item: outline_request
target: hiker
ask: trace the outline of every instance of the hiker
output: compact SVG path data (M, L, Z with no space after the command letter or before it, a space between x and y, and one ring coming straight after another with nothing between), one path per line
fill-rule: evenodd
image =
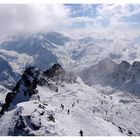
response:
M79 100L77 100L77 105L79 102Z
M110 100L112 100L112 98L114 97L110 96Z
M111 107L112 110L113 106L113 104Z
M81 129L79 133L80 133L80 136L83 136L83 131Z
M67 114L69 115L70 111L68 108Z
M37 97L38 101L40 101L40 96L38 94Z
M95 110L93 110L93 115L95 112Z
M73 108L75 105L75 103L73 103L72 106Z
M107 111L105 111L106 113L107 116Z
M64 105L62 103L61 105L62 111L64 109Z

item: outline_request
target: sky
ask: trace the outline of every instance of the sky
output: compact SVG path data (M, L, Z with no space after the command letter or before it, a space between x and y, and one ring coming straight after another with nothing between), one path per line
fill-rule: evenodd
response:
M23 5L8 4L6 5L0 4L0 37L14 35L12 34L22 33L26 33L26 34L35 32L44 31L52 31L65 32L69 33L73 31L78 33L83 31L83 32L98 31L114 30L117 31L117 30L122 31L126 30L127 31L137 31L140 27L140 4L84 4L54 4L48 5L50 4L38 5Z

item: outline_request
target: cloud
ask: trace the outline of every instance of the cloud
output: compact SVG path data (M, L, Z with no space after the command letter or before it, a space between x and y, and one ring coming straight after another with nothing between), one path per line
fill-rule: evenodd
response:
M97 11L97 16L96 18L100 17L100 21L103 27L105 22L109 23L106 26L110 28L112 27L123 28L128 28L134 23L134 24L138 23L140 26L140 21L137 19L135 22L132 20L128 20L131 18L135 15L138 14L139 16L140 10L140 5L138 4L120 4L122 5L118 4L105 4L98 6Z
M44 31L55 30L62 28L67 25L69 24L68 21L69 13L70 11L63 5L51 5L47 4L49 5L0 5L0 34L1 36L6 35L10 35L12 34L26 32L26 33L39 31L44 30Z
M8 4L10 5L0 5L0 39L2 35L3 36L12 35L18 33L29 33L41 31L50 31L67 32L74 32L78 33L82 32L87 34L92 32L98 34L97 32L99 32L105 34L104 32L108 31L112 33L113 30L118 30L122 31L132 29L133 31L135 27L137 30L140 26L140 5L138 4L83 4L85 5L76 4L70 5L56 4L48 5L50 4L42 5L13 5Z

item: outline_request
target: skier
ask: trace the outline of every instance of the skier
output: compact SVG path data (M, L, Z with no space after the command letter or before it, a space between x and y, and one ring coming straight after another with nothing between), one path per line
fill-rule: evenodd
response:
M80 133L80 136L83 136L83 131L81 129L79 133Z
M69 115L70 111L68 108L67 114Z

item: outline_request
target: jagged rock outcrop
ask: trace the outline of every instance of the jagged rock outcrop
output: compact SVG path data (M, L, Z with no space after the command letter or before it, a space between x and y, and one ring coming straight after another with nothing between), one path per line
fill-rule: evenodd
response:
M129 70L131 66L131 64L126 61L122 61L121 63L115 66L114 71L111 75L116 81L117 82L124 82L130 78L130 75Z
M76 82L76 80L77 76L74 74L69 72L65 72L65 71L61 66L60 64L54 64L51 68L44 72L44 75L50 79L57 82L58 83L59 82L63 82L72 83Z
M132 80L137 80L135 81L140 82L140 62L137 61L133 63L129 71L130 75Z
M107 58L105 59L104 59L100 61L99 62L98 64L94 65L91 66L82 71L81 72L79 75L82 79L83 81L89 85L100 84L104 85L108 83L109 83L110 74L113 73L115 68L116 64L115 62Z
M36 88L38 87L36 86L46 86L52 90L56 92L58 92L58 88L57 85L62 83L63 82L71 83L76 82L76 80L77 76L71 73L66 73L64 69L62 68L60 64L54 64L51 68L44 72L40 70L35 67L30 67L26 68L21 78L11 92L8 93L5 99L5 105L4 103L0 112L0 115L3 115L5 111L7 111L11 109L16 105L21 102L28 101L33 96L31 95L36 95L38 92Z
M19 77L19 75L15 74L12 68L8 62L0 56L0 85L2 85L7 88L11 89L13 84L15 84L17 80Z
M123 61L119 64L118 64L114 62L109 59L104 59L97 64L92 66L87 68L80 73L80 76L84 82L90 85L93 85L100 84L104 86L109 85L118 89L123 90L127 92L138 94L139 94L140 86L140 62L136 61L131 65L129 62L125 61Z
M21 107L17 108L15 112L15 117L13 118L14 122L13 125L9 131L8 135L13 136L33 136L35 135L34 132L40 131L41 127L43 127L42 121L45 120L47 125L46 126L46 130L45 130L47 135L51 134L52 135L54 133L55 136L56 132L53 132L52 133L50 128L55 127L56 124L57 126L57 122L55 120L55 115L54 110L50 109L51 108L47 106L49 105L44 105L38 102L38 106L34 109L31 109L29 113L24 114L27 108Z
M37 89L36 91L37 84L40 84L39 78L40 80L42 77L39 70L33 67L30 67L26 69L21 77L21 78L13 89L12 92L9 92L6 97L5 99L5 103L2 107L1 111L0 112L1 115L3 115L5 111L7 111L10 107L14 106L18 103L29 100L33 94L37 94Z

